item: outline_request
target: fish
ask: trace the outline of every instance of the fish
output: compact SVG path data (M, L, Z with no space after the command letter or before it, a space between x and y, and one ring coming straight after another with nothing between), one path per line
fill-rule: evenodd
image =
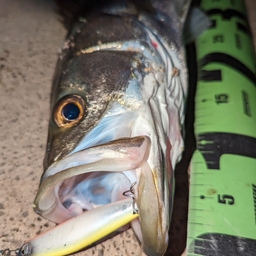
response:
M172 213L174 190L174 171L184 149L184 129L185 108L188 91L188 72L184 47L183 33L191 2L190 0L146 0L142 1L121 0L119 1L95 1L84 2L83 8L77 8L78 17L72 23L62 50L59 56L53 81L50 106L51 112L43 173L33 206L36 213L58 225L52 229L28 241L20 248L19 255L63 255L70 254L94 243L115 231L121 232L131 226L145 253L150 256L164 255L168 245L168 232ZM69 236L71 228L73 235Z

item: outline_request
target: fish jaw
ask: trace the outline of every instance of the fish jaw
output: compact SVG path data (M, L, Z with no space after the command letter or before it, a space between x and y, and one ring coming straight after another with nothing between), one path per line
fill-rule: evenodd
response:
M43 181L40 187L34 202L36 212L46 218L56 223L60 223L68 219L106 203L112 201L124 199L123 192L130 189L131 184L136 180L137 173L143 163L147 160L150 147L150 140L147 136L141 137L119 139L97 147L91 148L76 153L68 157L80 164L73 167L65 169L65 164L69 163L69 159L65 159L56 166L51 168L52 175L47 176ZM72 198L78 195L82 197L81 193L86 193L92 196L89 199L83 198L86 202L81 202L79 210L74 208L79 204L81 198ZM108 183L113 183L112 177L118 180L111 188ZM99 196L104 197L106 193L108 197L104 200L98 200ZM124 186L118 187L121 180ZM81 192L75 186L80 186ZM60 170L58 165L64 169ZM71 203L66 203L67 199ZM120 175L115 177L116 173ZM105 190L104 187L110 188ZM91 158L93 161L87 160ZM117 191L117 195L113 194ZM96 162L94 158L97 158ZM129 170L130 174L127 173Z
M149 253L149 255L163 255L168 243L169 213L169 200L163 201L163 191L169 191L171 188L167 177L166 184L159 183L160 178L158 176L161 170L151 169L149 162L156 162L148 159L156 154L152 154L151 139L147 136L138 136L130 138L124 138L74 153L61 161L56 165L50 168L40 187L34 202L34 210L42 216L56 223L61 223L82 214L86 217L86 213L105 204L111 203L126 199L129 196L133 197L137 207L139 215L139 219L132 220L132 227L144 246L144 251ZM93 196L84 203L78 195L82 196L80 190L73 187L76 185L87 187L87 194L92 195L91 189L95 190L104 188L102 192L99 196L104 198L104 193L108 194L109 183L113 185L112 194L104 202L101 197L100 202L92 202ZM79 165L64 169L70 162L70 158ZM86 185L86 179L90 180L97 179L90 185ZM96 239L104 238L99 234ZM168 177L173 174L169 173ZM117 181L119 185L115 185ZM165 197L169 197L168 193Z

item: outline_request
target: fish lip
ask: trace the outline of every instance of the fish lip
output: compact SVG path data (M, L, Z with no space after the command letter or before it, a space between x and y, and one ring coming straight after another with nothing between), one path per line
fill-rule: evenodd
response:
M120 153L127 154L130 152L126 152L126 148L133 147L140 147L144 140L149 146L144 150L146 150L144 154L147 159L149 155L149 149L151 142L151 138L145 135L140 136L128 137L121 138L102 144L83 149L77 152L68 155L62 159L57 162L55 162L48 167L43 174L41 179L40 186L44 180L53 175L57 173L73 167L75 167L89 163L93 163L95 161L88 159L90 155L97 154L94 152L98 150L98 154L103 154L99 151L107 151L108 149ZM95 162L99 159L100 155L97 156L92 159L97 159ZM88 155L87 159L84 159L84 153ZM76 164L74 163L80 160L80 164ZM136 158L136 156L131 156L131 158ZM79 159L74 159L77 157Z
M129 188L131 187L132 183L137 182L138 176L136 173L142 163L146 162L149 156L150 146L151 142L149 137L145 136L135 136L137 137L123 138L77 152L63 159L64 165L68 158L77 157L77 153L81 155L77 158L87 153L95 156L102 154L99 160L84 164L81 164L67 168L62 169L59 171L58 165L53 165L49 167L53 172L44 176L39 188L38 192L34 201L34 208L35 212L54 222L59 223L73 217L62 204L58 196L58 192L63 182L69 178L77 177L79 175L89 173L99 172L103 170L107 172L120 173L124 174L130 183ZM128 172L133 172L133 175L128 175ZM67 212L63 215L63 211ZM128 189L126 188L123 192Z

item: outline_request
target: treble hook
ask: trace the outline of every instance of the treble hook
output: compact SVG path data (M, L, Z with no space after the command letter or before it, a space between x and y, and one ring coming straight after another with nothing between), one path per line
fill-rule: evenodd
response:
M136 182L135 182L131 184L130 189L123 192L123 195L127 197L131 197L134 198L134 187L136 184Z
M135 191L134 193L134 188L137 182L135 182L131 184L130 189L123 192L123 196L130 197L132 197L133 201L133 214L138 214L139 210L138 210L135 200L134 195Z

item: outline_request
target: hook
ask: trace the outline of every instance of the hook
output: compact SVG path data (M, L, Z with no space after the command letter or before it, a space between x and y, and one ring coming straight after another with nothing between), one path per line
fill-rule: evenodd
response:
M134 193L134 188L137 182L133 182L135 183L132 183L129 190L123 192L123 196L130 197L132 197L133 201L133 214L138 214L139 210L138 210L135 200L134 195L135 191Z

